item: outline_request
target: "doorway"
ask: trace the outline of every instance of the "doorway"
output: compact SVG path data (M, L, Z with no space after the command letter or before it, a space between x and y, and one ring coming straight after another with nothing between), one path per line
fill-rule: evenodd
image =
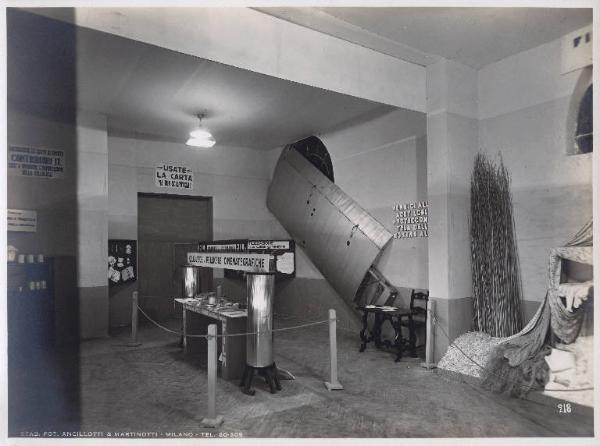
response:
M188 250L195 250L199 241L212 240L213 235L212 220L212 198L165 194L138 193L138 286L141 306L154 320L165 320L177 316L174 311L173 298L181 295L181 265L185 263L185 255ZM203 268L200 275L202 292L212 289L212 270Z

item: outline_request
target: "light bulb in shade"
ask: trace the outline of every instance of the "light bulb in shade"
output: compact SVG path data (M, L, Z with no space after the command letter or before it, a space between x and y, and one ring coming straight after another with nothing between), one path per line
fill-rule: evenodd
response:
M214 146L216 142L212 137L208 138L199 138L191 137L186 141L186 145L193 147L206 148L210 148Z

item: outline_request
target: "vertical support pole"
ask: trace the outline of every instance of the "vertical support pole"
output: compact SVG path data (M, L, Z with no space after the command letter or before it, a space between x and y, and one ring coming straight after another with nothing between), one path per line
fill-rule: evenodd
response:
M185 306L183 303L182 308L183 306L182 313L182 338L183 350L185 356L188 352L187 331L187 314Z
M426 355L425 362L420 365L423 367L429 369L435 368L436 364L433 362L434 348L434 321L433 316L435 313L435 301L428 299L427 306L426 329Z
M207 369L208 382L207 409L207 417L202 419L202 425L205 427L217 427L223 423L223 416L216 416L216 391L217 369L217 324L210 324L208 327L207 337L208 347L208 362Z
M330 381L324 383L326 387L329 391L334 390L343 390L342 384L338 381L337 358L336 320L336 313L334 309L329 309L329 329L330 351Z
M131 337L130 341L126 346L132 347L136 347L142 345L138 341L138 333L137 335L138 327L138 291L134 291L132 294L132 310L131 333Z

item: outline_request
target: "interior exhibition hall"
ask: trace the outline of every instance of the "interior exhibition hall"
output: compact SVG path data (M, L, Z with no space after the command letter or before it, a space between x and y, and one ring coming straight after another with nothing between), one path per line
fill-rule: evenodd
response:
M103 443L111 439L404 438L422 439L569 438L569 445L593 441L599 425L594 423L594 349L593 170L598 168L593 149L593 1L515 6L452 6L288 5L134 5L125 1L101 7L100 2L24 5L9 1L5 8L6 106L6 319L5 440L16 445L31 437L43 444L76 438Z

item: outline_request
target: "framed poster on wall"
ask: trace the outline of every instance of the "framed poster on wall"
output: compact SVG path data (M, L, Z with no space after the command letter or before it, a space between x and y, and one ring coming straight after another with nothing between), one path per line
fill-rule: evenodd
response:
M113 240L108 241L108 278L109 286L113 286L121 284L135 281L137 277L137 259L136 240Z

